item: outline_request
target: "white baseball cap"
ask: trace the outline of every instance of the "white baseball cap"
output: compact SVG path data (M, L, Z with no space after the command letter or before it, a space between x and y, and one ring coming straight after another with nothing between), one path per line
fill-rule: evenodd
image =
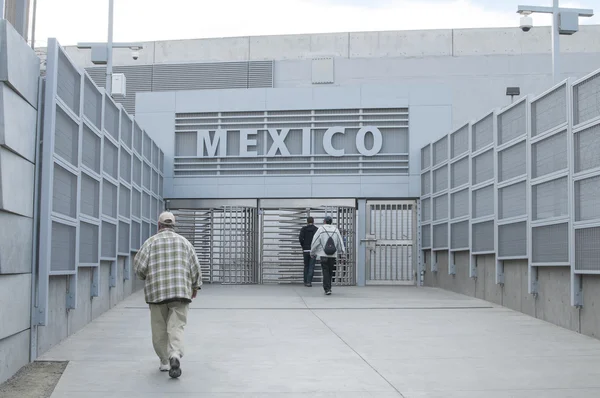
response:
M160 214L158 222L159 222L159 224L170 226L168 225L175 225L175 216L170 212L164 212Z

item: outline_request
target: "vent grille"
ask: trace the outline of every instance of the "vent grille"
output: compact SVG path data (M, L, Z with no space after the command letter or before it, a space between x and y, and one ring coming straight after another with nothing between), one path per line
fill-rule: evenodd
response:
M125 75L127 86L126 98L116 100L131 114L135 114L135 100L137 92L192 90L226 89L245 88L268 88L273 87L273 61L250 61L248 62L227 62L147 65L125 66L117 66L113 68L113 73L121 73ZM106 80L106 67L91 67L85 69L97 86L104 87Z

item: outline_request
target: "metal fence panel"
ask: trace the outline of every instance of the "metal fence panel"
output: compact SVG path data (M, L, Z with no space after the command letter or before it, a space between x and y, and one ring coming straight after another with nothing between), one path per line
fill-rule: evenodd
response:
M589 177L575 182L575 191L574 195L575 205L575 221L585 221L600 220L600 176Z
M494 236L494 221L489 221L487 222L479 223L471 225L472 231L472 252L475 253L493 252L495 248Z
M600 168L600 124L597 124L575 134L574 139L575 165L575 172L578 173L593 169Z
M494 129L493 114L491 114L486 117L477 123L473 124L472 131L472 152L475 152L493 143L494 141Z
M514 217L523 216L527 214L527 182L523 182L515 184L502 188L498 189L498 218L501 219L513 218Z
M433 144L433 166L436 166L441 163L448 160L448 139L449 138L445 137Z
M527 165L526 161L527 155L527 146L525 142L522 142L504 150L498 152L498 181L501 182L507 181L513 178L526 175L527 171Z
M600 227L589 228L577 229L575 232L575 269L578 271L591 271L596 272L600 271Z
M473 213L472 216L475 219L479 218L493 215L495 210L494 205L494 186L491 185L484 188L473 191L472 204Z
M431 204L431 200L430 198L422 199L421 206L422 211L421 216L421 221L425 222L430 221L431 221L431 215L432 211Z
M532 178L538 178L556 172L568 169L567 132L563 131L541 141L534 143L531 150L532 160Z
M567 92L565 84L561 86L543 97L532 103L532 136L535 137L561 125L567 122Z
M510 141L526 134L527 130L527 120L526 118L527 102L523 101L509 110L503 113L498 116L498 139L497 141L498 145L502 145Z
M132 138L133 120L96 86L87 74L74 65L55 39L49 39L46 78L44 95L42 137L40 204L39 265L38 298L33 322L45 326L48 316L49 280L50 275L69 275L66 309L75 309L77 305L78 267L99 267L100 257L105 261L116 261L117 247L119 242L119 254L129 257L131 246L140 246L129 240L134 231L127 231L125 219L131 219L130 190L128 185L131 180L131 155L126 148L134 145ZM138 212L142 203L138 192Z
M446 165L434 171L433 172L433 194L443 191L448 189L448 166Z
M518 223L502 225L498 226L498 257L510 257L514 258L519 257L523 258L527 257L527 222L520 222Z
M452 194L451 197L451 218L453 219L463 217L469 215L469 197L470 191L467 187L467 189L462 190Z
M468 157L466 157L452 164L451 165L451 188L453 189L469 183L469 163L470 161Z
M451 158L453 159L468 152L469 150L469 124L460 129L455 132L451 134L450 138L451 144Z
M564 177L559 179L532 186L532 220L538 220L566 216L569 214L568 201L568 178Z
M434 221L444 220L448 218L448 195L444 195L440 196L433 199L433 217Z
M600 73L596 73L591 76L580 83L574 86L574 124L576 125L590 121L600 116L600 108L599 104L600 92Z
M449 247L448 242L448 223L442 223L444 224L433 225L433 249L446 249Z
M472 159L472 184L475 185L489 181L494 178L494 150L489 150L484 153L479 155Z
M469 249L469 221L465 221L451 224L451 236L450 234L451 243L450 248L454 250L459 249Z
M540 264L569 263L568 236L569 232L567 223L537 227L533 227L532 234L532 259L534 263Z
M432 146L428 145L421 149L421 170L427 169L427 168L431 167L431 147Z

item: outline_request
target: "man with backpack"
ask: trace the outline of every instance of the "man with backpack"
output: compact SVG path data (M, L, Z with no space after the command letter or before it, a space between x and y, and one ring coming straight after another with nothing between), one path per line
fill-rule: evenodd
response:
M311 248L311 244L314 236L318 228L314 224L314 217L307 217L307 225L302 228L299 235L299 241L301 246L303 250L304 262L304 285L307 287L312 287L312 282L314 271L315 259L310 255Z
M345 248L342 237L337 227L332 225L333 220L331 216L326 216L324 220L325 224L318 229L313 239L311 247L311 257L316 258L316 256L320 256L323 275L323 287L326 295L331 295L332 276L335 269L337 254L345 253Z

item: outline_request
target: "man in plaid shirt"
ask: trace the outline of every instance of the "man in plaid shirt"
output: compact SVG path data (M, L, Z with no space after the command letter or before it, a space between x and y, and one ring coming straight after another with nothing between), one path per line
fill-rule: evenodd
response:
M150 307L153 346L160 360L160 371L168 371L171 377L176 378L181 375L180 361L183 355L183 333L187 320L189 304L195 297L202 284L200 266L194 248L189 241L174 231L175 221L174 215L169 212L164 212L159 216L158 233L150 238L144 243L134 259L135 272L140 279L145 281L145 298Z

